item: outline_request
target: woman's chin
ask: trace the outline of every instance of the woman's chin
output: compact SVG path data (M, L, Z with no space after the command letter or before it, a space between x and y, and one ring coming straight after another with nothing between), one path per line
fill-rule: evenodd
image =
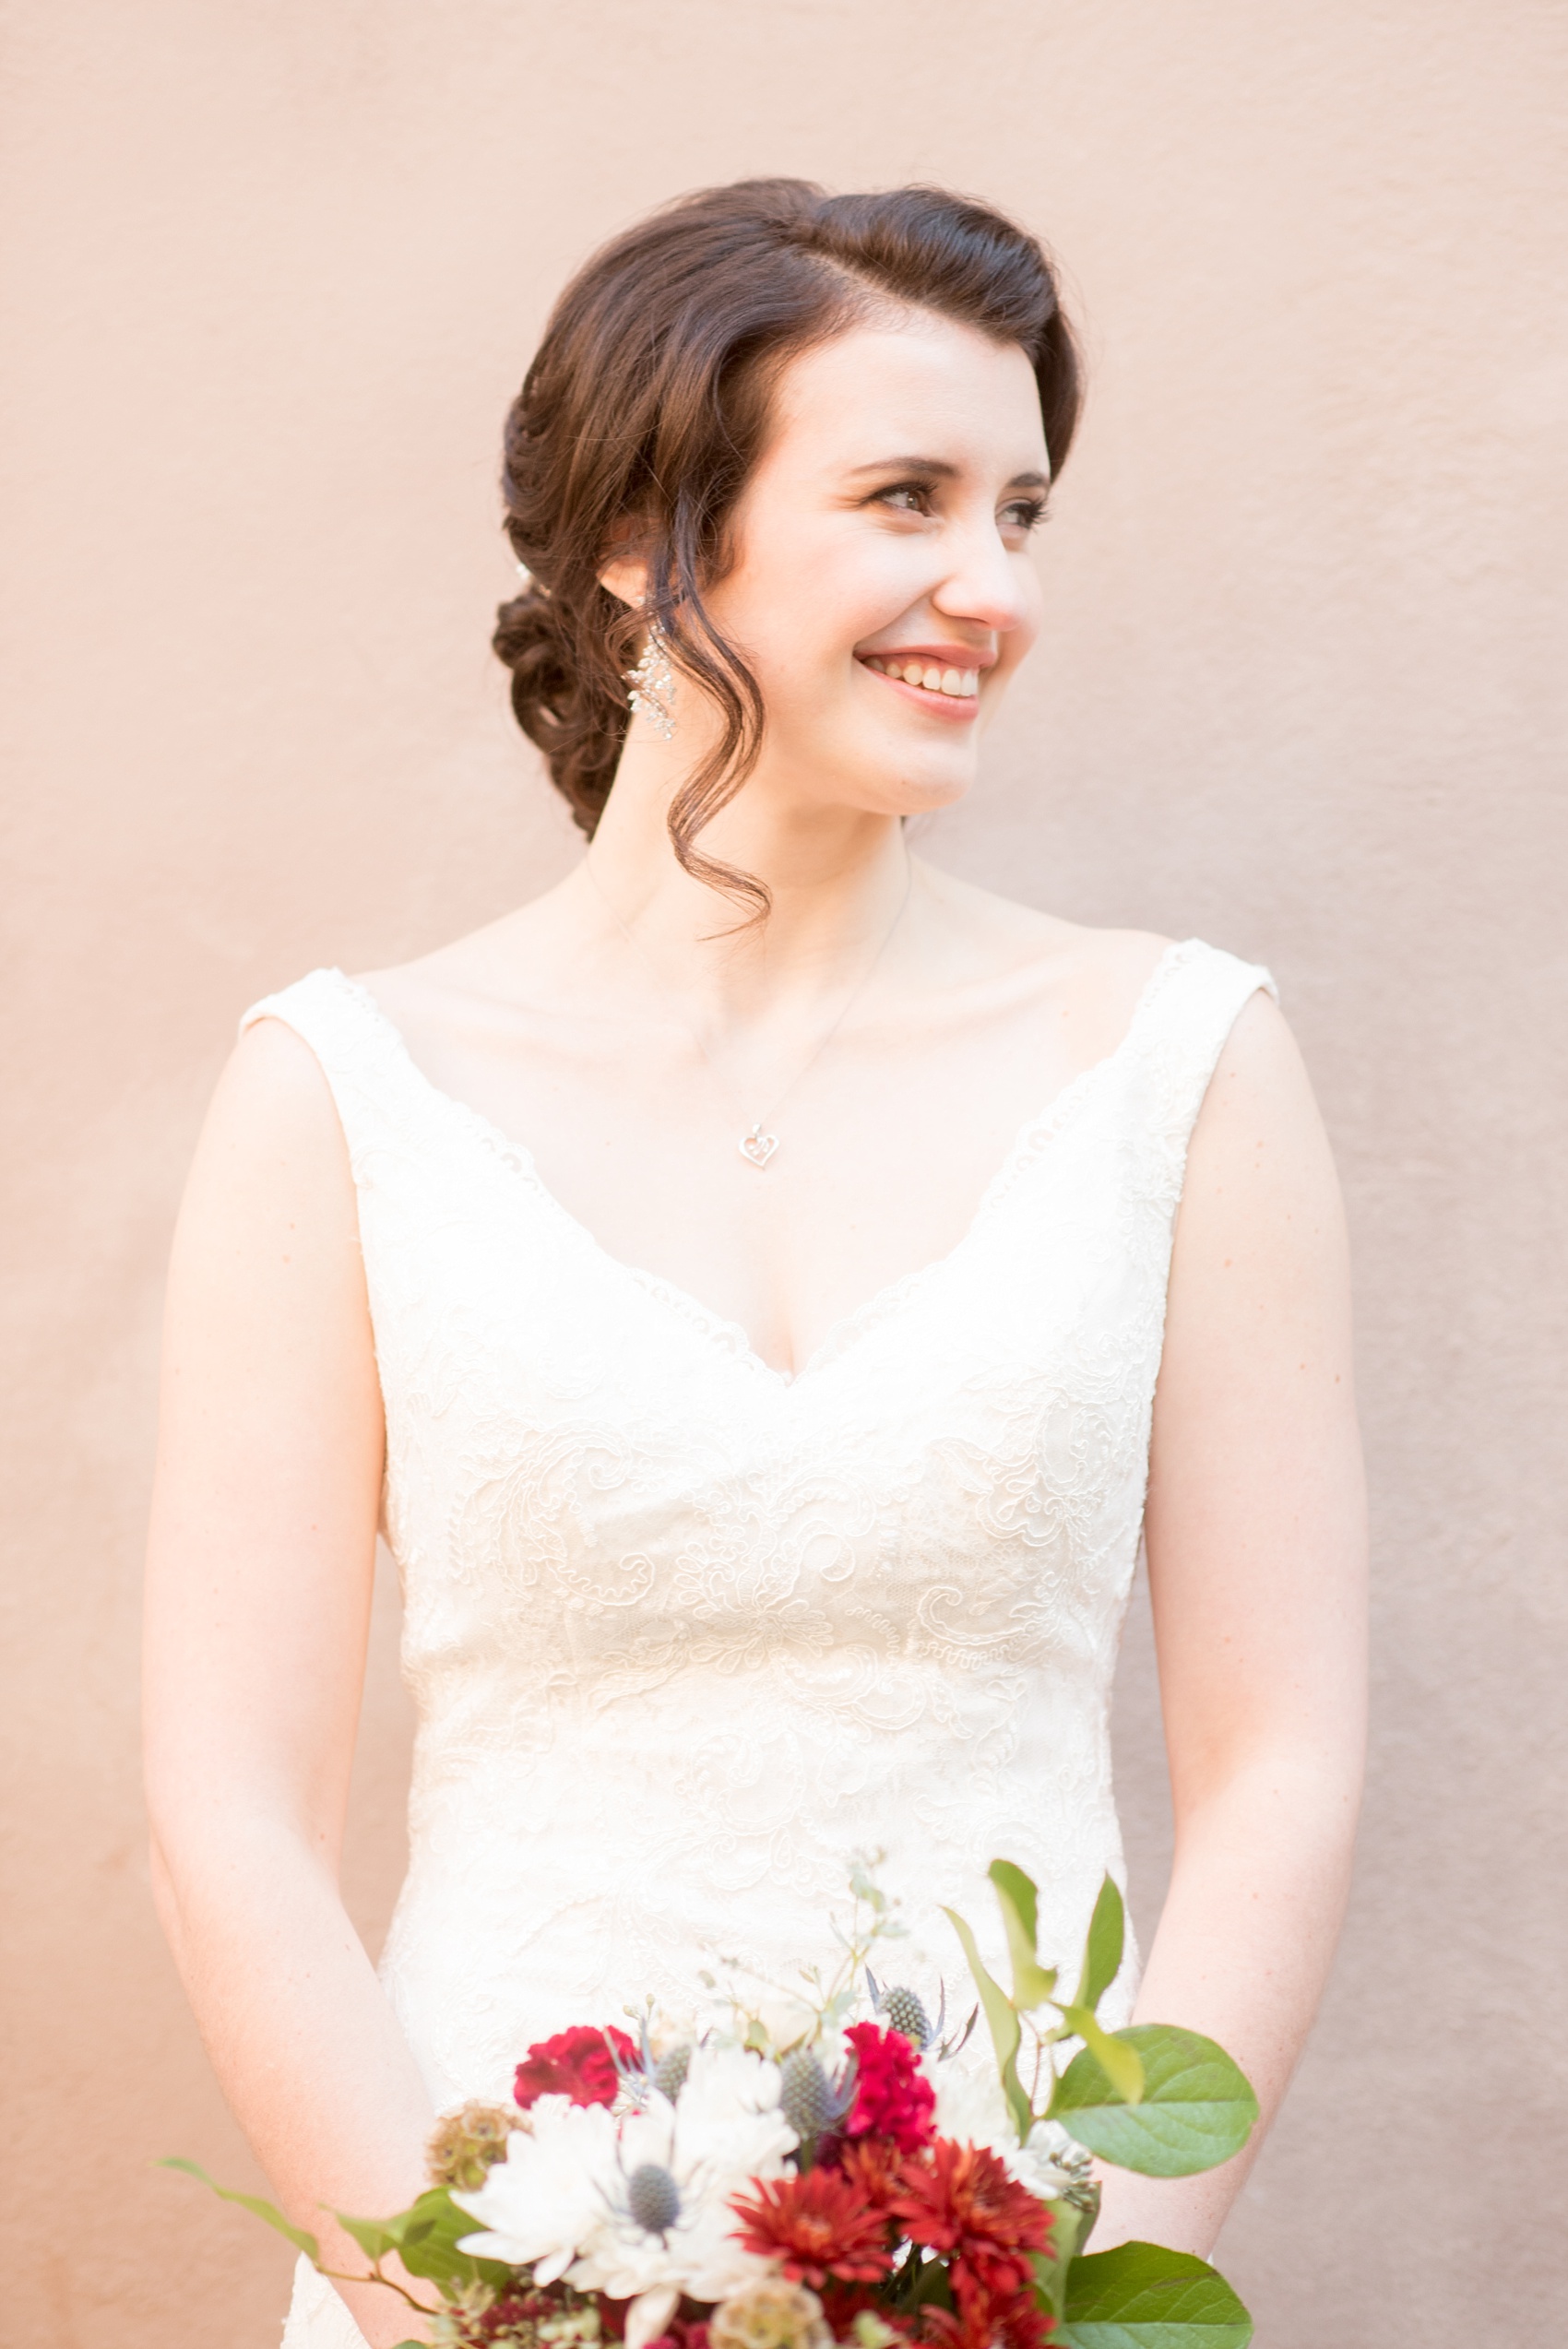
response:
M797 753L774 771L786 797L801 792L815 802L886 817L907 817L937 812L965 800L978 780L978 761L965 745L962 756L933 754L925 745L890 756L885 741L868 754L834 757L808 750ZM755 800L765 795L768 779L761 769L748 786Z
M905 773L899 777L892 799L892 812L903 816L929 813L957 804L969 795L978 778L972 766L958 773L949 770L936 774Z

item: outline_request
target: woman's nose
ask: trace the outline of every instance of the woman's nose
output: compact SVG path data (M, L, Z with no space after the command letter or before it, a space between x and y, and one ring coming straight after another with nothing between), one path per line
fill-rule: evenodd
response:
M1029 608L1029 582L1016 555L1007 548L992 520L982 529L966 533L964 546L954 551L957 558L932 599L934 608L952 618L968 620L1004 635L1022 623Z

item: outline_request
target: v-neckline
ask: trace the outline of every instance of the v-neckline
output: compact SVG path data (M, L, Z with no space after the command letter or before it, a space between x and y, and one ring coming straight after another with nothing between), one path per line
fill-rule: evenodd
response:
M1189 940L1168 944L1148 975L1123 1033L1112 1050L1079 1071L1019 1128L957 1241L943 1254L884 1285L860 1305L834 1320L801 1368L790 1371L771 1363L759 1352L743 1325L713 1311L687 1288L611 1252L544 1182L531 1152L476 1108L436 1085L417 1062L402 1031L371 991L335 967L328 975L346 991L395 1049L400 1062L428 1097L529 1184L543 1206L581 1247L618 1275L661 1300L684 1323L697 1327L745 1368L784 1391L795 1390L838 1358L860 1335L950 1268L971 1247L1032 1155L1054 1139L1093 1089L1122 1062L1178 958L1189 953L1198 942Z

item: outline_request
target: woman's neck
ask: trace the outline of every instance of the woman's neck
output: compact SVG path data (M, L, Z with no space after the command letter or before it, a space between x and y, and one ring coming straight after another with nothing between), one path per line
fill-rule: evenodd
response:
M666 824L671 790L658 772L645 776L630 756L624 763L581 872L566 887L583 892L579 910L624 926L668 986L723 1022L764 1019L788 1002L798 1011L816 997L830 998L861 973L897 919L910 889L910 863L897 816L845 808L779 805L761 775L754 776L699 837L701 854L763 883L772 902L766 917L748 922L747 908L684 872L674 857Z

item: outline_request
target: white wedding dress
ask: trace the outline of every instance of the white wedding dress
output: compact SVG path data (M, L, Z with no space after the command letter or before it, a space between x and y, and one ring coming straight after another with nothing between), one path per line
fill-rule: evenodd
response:
M1110 1683L1140 1533L1172 1231L1191 1129L1228 1030L1267 973L1194 941L1167 950L1116 1052L1080 1075L1021 1133L957 1248L843 1320L793 1378L766 1366L742 1333L670 1284L611 1258L544 1188L523 1149L424 1079L374 1000L337 971L318 971L245 1015L283 1019L311 1045L330 1081L351 1157L386 1420L385 1530L403 1580L403 1666L418 1713L408 1871L380 1972L437 2106L505 2094L528 2044L574 2023L617 2021L647 1998L692 2012L698 1969L730 1958L777 1983L834 1958L829 1917L845 1912L850 1857L873 1851L909 1931L885 1952L888 1975L966 2010L968 1977L942 1903L967 1914L1002 1970L987 1863L1006 1856L1039 1882L1042 1955L1074 1965L1103 1872L1123 1868L1107 1740ZM328 2284L301 2266L285 2349L362 2349L362 2336ZM1105 2014L1124 2020L1136 1966L1132 1954Z

